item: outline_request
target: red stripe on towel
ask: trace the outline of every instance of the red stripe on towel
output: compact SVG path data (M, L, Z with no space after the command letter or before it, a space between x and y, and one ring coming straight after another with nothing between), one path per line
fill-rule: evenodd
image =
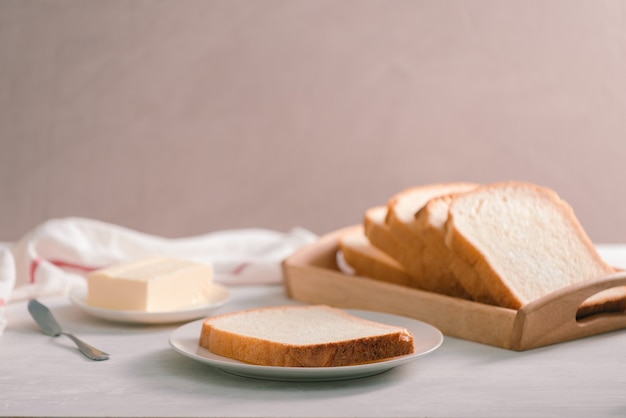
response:
M102 267L97 267L87 266L75 263L63 261L64 260L44 260L40 257L36 257L31 263L30 270L30 283L35 283L35 274L38 267L42 262L46 261L49 263L61 268L68 268L75 269L83 271L88 272L100 269Z
M237 275L241 274L251 263L249 262L245 262L238 265L234 270L233 268L232 274Z
M46 260L50 263L56 266L63 268L69 268L76 269L88 272L97 270L101 268L102 267L97 267L87 266L69 262L67 262L60 260Z
M37 268L41 262L41 260L40 258L36 258L32 260L30 267L30 283L34 283L35 281L35 273Z

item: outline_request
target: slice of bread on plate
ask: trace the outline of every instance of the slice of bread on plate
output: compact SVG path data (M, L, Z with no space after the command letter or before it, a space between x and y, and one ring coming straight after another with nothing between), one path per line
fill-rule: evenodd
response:
M574 214L573 209L552 190L532 184L517 182L504 182L483 186L469 192L460 194L449 200L448 216L445 225L447 246L463 262L452 265L455 275L473 300L515 309L557 290L584 280L594 279L616 272L601 257ZM625 309L626 293L623 288L614 288L600 293L585 301L579 310L579 316L585 316L594 312Z
M282 306L252 309L222 315L205 319L202 326L199 345L215 354L258 365L292 367L323 367L346 366L379 361L399 356L414 353L414 336L404 328L362 319L343 310L323 305L310 306Z
M381 250L371 244L365 235L363 225L348 232L341 237L339 243L339 247L346 263L354 270L356 274L387 282L406 286L410 286L411 282L411 277L404 268L397 261Z

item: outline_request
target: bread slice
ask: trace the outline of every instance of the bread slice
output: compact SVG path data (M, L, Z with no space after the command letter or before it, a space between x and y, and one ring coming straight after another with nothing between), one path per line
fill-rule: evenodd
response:
M505 182L477 188L473 191L455 196L450 202L446 227L446 244L464 263L454 265L455 275L472 298L477 301L515 309L556 290L578 282L614 273L615 269L603 261L577 219L571 207L552 190L531 184L515 182ZM579 311L579 316L585 316L594 312L617 309L624 310L626 293L623 288L615 288L598 294L584 302Z
M418 252L417 254L411 246L413 243L402 240L395 236L386 222L387 214L387 206L378 206L367 210L364 219L364 233L372 246L382 251L395 261L406 271L410 278L406 286L432 291L437 291L437 289L426 286L423 282L422 261ZM420 193L416 188L414 193Z
M449 288L445 290L446 294L467 299L473 299L465 289L463 284L457 277L455 272L461 267L466 275L469 268L464 260L458 257L446 244L446 225L450 203L458 193L440 196L432 199L416 213L410 227L419 238L416 242L416 246L422 254L423 274L433 280L438 280L439 287L443 288L443 283L449 283Z
M413 243L416 238L420 236L420 231L414 223L416 213L432 199L440 196L469 191L479 186L475 183L459 182L453 182L451 183L441 183L419 186L407 189L393 196L388 202L387 207L388 209L385 221L392 233L401 241L407 243Z
M376 206L366 210L363 222L364 228L364 234L371 244L396 259L401 255L409 254L410 250L406 244L393 235L389 227L386 222L387 212L387 206Z
M209 318L203 322L199 345L219 355L258 365L294 367L322 367L345 366L378 361L398 356L414 353L414 337L409 331L403 328L370 321L351 315L343 310L322 305L310 306L284 306L252 309Z
M412 278L412 286L425 290L457 297L467 298L468 294L454 275L449 265L449 251L441 240L432 242L432 237L424 235L424 231L420 224L416 223L416 214L432 199L453 193L459 193L475 189L476 183L445 183L425 185L407 189L393 196L388 202L385 223L388 233L397 243L393 243L391 238L384 240L384 235L372 236L368 235L372 243L387 252L405 268Z
M363 225L346 233L340 238L339 247L347 264L359 275L369 277L378 280L405 286L410 286L411 278L405 269L394 259L387 254L371 244L365 235Z

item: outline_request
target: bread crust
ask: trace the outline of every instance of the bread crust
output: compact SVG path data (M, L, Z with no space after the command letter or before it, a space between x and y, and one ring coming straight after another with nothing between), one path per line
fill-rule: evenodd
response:
M205 319L199 340L199 345L218 355L235 359L252 364L285 367L330 367L345 366L379 361L394 357L410 354L414 352L414 336L407 330L399 327L387 326L389 331L378 335L323 343L301 344L290 344L256 337L220 328L219 323L221 319L229 316L274 310L313 309L331 310L341 317L364 324L372 324L372 322L353 316L342 310L321 305L314 306L287 306L253 309Z
M403 266L386 253L371 244L364 234L364 230L361 225L360 227L348 233L349 234L340 238L339 246L345 260L356 272L359 275L372 278L378 280L405 286L409 286L411 282L411 277Z
M406 284L407 286L419 288L419 283L415 281L415 272L421 268L421 261L408 246L394 235L385 221L387 210L385 206L379 206L368 209L365 214L363 223L364 227L364 233L366 237L374 247L386 254L397 262L406 272L409 277ZM371 275L363 272L366 276Z
M408 253L409 249L393 235L385 220L387 212L386 206L377 206L367 210L363 219L364 233L372 245L397 260L400 254Z
M413 287L446 295L463 298L469 298L467 293L449 265L451 254L440 234L427 227L428 209L425 210L431 200L454 192L459 193L474 189L477 185L473 183L456 182L427 185L409 188L395 195L389 200L385 223L391 235L400 243L391 255L403 265L411 276Z
M452 296L467 299L472 298L456 275L455 266L465 263L446 245L446 237L445 222L447 218L447 212L451 201L455 195L444 195L431 200L416 213L413 228L420 238L416 243L421 246L423 267L424 281L431 280L430 287L439 289L439 292ZM445 208L445 219L441 226L434 222L435 208L442 204Z

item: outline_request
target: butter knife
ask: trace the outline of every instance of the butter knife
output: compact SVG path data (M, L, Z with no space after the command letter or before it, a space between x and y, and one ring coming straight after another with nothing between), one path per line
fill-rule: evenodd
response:
M45 334L53 337L57 337L61 335L65 335L73 341L81 352L87 357L95 361L107 360L110 355L86 343L70 333L63 330L50 311L47 307L39 302L35 299L31 299L28 304L28 309L31 315L37 323L42 329Z

